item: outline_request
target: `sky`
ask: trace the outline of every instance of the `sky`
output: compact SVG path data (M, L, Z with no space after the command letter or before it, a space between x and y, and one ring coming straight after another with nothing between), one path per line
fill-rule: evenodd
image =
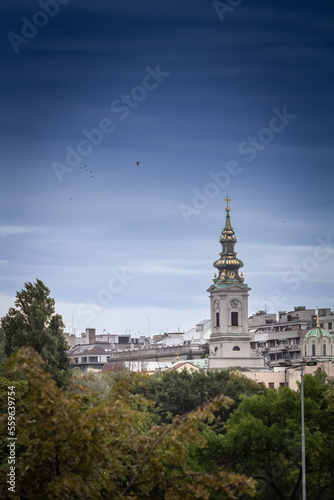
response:
M24 283L42 279L56 303L56 312L62 315L68 332L81 333L87 326L101 331L147 335L188 329L210 315L208 292L215 271L212 265L221 250L219 238L225 223L226 195L230 196L231 222L237 238L236 250L244 265L245 282L250 287L249 312L291 310L296 306L334 308L333 143L334 9L331 1L229 0L225 2L196 0L142 1L70 0L2 1L0 6L1 104L0 263L0 318L14 305L16 292L24 288Z

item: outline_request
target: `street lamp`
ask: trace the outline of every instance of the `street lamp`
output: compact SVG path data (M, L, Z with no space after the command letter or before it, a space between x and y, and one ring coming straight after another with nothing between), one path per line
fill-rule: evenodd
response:
M302 500L306 500L306 481L305 458L305 439L304 416L304 366L316 366L318 361L306 361L294 364L289 361L284 362L280 362L279 365L287 369L292 368L300 368L301 374L301 426L302 434L301 438L302 456Z

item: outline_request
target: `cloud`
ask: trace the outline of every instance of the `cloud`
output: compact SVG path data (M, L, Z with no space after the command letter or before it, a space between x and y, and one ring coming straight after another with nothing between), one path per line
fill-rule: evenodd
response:
M176 264L176 262L170 261L157 261L155 262L149 262L145 263L135 266L128 266L127 269L131 272L138 274L145 274L164 275L185 276L202 274L206 274L205 268L199 269L195 266L191 269L185 268L188 264L187 260L180 264L180 268L169 264Z
M66 325L66 332L72 332L72 326L77 335L84 331L87 327L96 328L97 333L102 333L102 329L106 329L108 333L118 332L118 333L126 331L135 337L138 332L147 335L149 331L152 336L165 331L173 332L187 330L206 317L208 317L209 311L209 301L207 298L207 304L203 304L201 308L195 307L191 308L177 309L169 307L132 307L134 306L105 309L101 309L93 316L78 314L78 308L79 304L58 302L56 305L56 312L61 314ZM85 304L86 310L92 312L94 305ZM92 318L91 324L86 322Z
M43 227L31 226L11 226L7 225L9 226L0 226L0 238L5 238L12 235L24 234L44 230L44 228Z

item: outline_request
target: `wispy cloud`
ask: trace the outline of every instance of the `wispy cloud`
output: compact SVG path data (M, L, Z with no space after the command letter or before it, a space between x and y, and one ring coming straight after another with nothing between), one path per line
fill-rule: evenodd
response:
M150 263L151 262L141 264L136 266L129 266L128 269L135 274L145 274L164 275L185 276L202 274L206 274L205 268L199 269L194 268L190 269L183 267L177 267L173 265L173 261L170 262L166 261L158 261ZM187 264L183 261L183 265Z
M37 231L41 231L45 228L41 227L33 226L18 226L20 225L14 226L7 225L9 226L7 226L3 225L5 226L0 226L0 238L5 238L9 236L14 235L23 234Z

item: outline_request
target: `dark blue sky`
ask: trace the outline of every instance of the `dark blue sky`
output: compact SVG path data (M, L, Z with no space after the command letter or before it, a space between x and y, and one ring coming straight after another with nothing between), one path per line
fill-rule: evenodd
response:
M333 38L334 16L332 3L257 1L224 2L182 1L157 2L61 0L4 2L0 5L1 57L1 131L2 148L0 202L0 315L4 314L25 282L40 278L48 286L69 329L91 326L110 331L130 329L147 333L149 316L152 332L185 328L209 315L209 303L206 292L213 276L212 264L220 250L218 240L225 221L224 200L228 192L231 200L231 220L238 239L237 254L245 263L244 276L251 289L249 313L265 307L273 312L298 305L333 307L334 249L333 208Z

